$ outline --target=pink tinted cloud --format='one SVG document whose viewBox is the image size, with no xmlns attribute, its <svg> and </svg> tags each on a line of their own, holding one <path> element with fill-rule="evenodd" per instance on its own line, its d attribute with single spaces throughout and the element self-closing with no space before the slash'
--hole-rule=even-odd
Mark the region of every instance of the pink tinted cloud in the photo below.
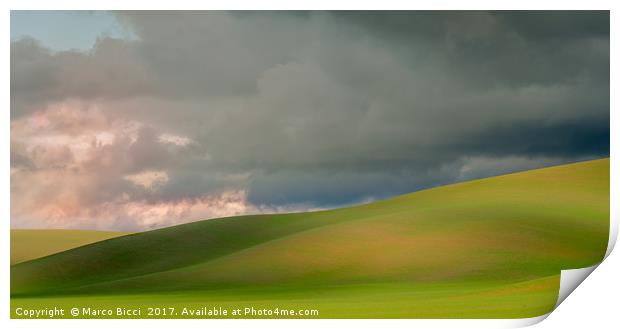
<svg viewBox="0 0 620 329">
<path fill-rule="evenodd" d="M 257 207 L 248 202 L 246 190 L 229 188 L 192 196 L 173 196 L 156 198 L 152 195 L 168 183 L 170 173 L 166 167 L 171 161 L 171 148 L 184 148 L 193 141 L 188 137 L 159 132 L 157 128 L 135 121 L 118 118 L 112 119 L 102 110 L 95 106 L 73 101 L 53 104 L 11 122 L 11 222 L 13 227 L 69 228 L 90 228 L 112 230 L 142 230 L 177 224 L 195 220 L 277 210 Z"/>
</svg>

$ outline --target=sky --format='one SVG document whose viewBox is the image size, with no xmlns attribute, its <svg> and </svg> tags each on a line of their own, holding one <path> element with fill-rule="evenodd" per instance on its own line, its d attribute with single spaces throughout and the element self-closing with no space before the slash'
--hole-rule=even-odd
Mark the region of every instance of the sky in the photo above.
<svg viewBox="0 0 620 329">
<path fill-rule="evenodd" d="M 11 226 L 15 228 L 60 228 L 141 231 L 204 219 L 245 214 L 308 211 L 363 203 L 435 186 L 528 169 L 609 156 L 609 12 L 597 12 L 187 12 L 40 12 L 12 11 L 11 18 Z"/>
<path fill-rule="evenodd" d="M 68 50 L 72 49 L 76 50 L 87 51 L 92 48 L 99 37 L 133 39 L 134 37 L 130 29 L 122 25 L 112 13 L 100 11 L 11 11 L 11 41 L 17 41 L 23 38 L 34 38 L 45 47 L 57 51 Z"/>
</svg>

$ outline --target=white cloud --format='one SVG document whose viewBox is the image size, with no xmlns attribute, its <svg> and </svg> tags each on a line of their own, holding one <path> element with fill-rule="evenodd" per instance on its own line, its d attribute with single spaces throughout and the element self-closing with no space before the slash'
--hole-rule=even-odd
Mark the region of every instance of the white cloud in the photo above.
<svg viewBox="0 0 620 329">
<path fill-rule="evenodd" d="M 180 136 L 167 133 L 166 133 L 159 135 L 159 141 L 166 144 L 171 144 L 179 146 L 186 146 L 194 142 L 193 140 L 189 138 L 184 136 Z"/>
<path fill-rule="evenodd" d="M 167 183 L 169 179 L 168 174 L 164 171 L 144 171 L 137 174 L 127 175 L 123 177 L 130 181 L 134 184 L 148 190 L 155 190 L 159 188 L 163 185 Z"/>
</svg>

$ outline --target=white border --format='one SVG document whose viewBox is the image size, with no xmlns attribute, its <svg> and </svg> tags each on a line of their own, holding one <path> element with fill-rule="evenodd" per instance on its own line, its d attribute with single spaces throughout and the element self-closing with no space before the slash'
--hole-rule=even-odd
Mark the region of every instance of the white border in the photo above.
<svg viewBox="0 0 620 329">
<path fill-rule="evenodd" d="M 332 10 L 379 10 L 383 9 L 452 10 L 523 10 L 527 9 L 578 10 L 611 10 L 611 114 L 611 200 L 619 200 L 618 187 L 618 162 L 613 160 L 618 153 L 619 138 L 618 129 L 617 101 L 613 91 L 617 89 L 618 66 L 614 62 L 618 37 L 617 11 L 620 2 L 599 0 L 579 1 L 575 0 L 553 1 L 534 0 L 506 1 L 487 0 L 412 2 L 406 3 L 396 0 L 383 0 L 379 2 L 315 0 L 309 3 L 280 0 L 264 0 L 258 1 L 244 0 L 214 1 L 180 0 L 160 2 L 111 0 L 96 2 L 88 2 L 81 0 L 25 0 L 11 3 L 3 2 L 2 21 L 0 28 L 6 48 L 2 53 L 2 92 L 4 108 L 0 117 L 3 126 L 1 149 L 3 160 L 0 166 L 5 174 L 0 176 L 2 192 L 0 207 L 5 214 L 1 236 L 3 237 L 0 264 L 9 264 L 10 200 L 9 152 L 10 130 L 9 97 L 10 93 L 9 54 L 8 47 L 10 43 L 10 9 L 76 9 L 93 10 L 116 9 L 200 9 L 223 10 L 229 9 L 262 10 L 272 9 L 289 10 L 315 9 Z M 558 328 L 567 326 L 600 324 L 596 327 L 612 327 L 617 323 L 616 306 L 618 301 L 620 269 L 620 257 L 610 253 L 617 236 L 618 222 L 618 207 L 612 202 L 611 215 L 612 223 L 611 238 L 606 260 L 601 264 L 602 269 L 592 273 L 594 278 L 585 282 L 575 293 L 573 298 L 568 298 L 553 314 L 530 319 L 514 320 L 281 320 L 167 320 L 111 320 L 99 321 L 77 320 L 30 320 L 9 321 L 9 271 L 1 271 L 2 288 L 0 292 L 2 309 L 1 322 L 8 327 L 27 327 L 42 326 L 53 328 L 82 327 L 86 325 L 92 328 L 108 328 L 112 326 L 129 326 L 142 325 L 155 328 L 166 328 L 175 324 L 193 327 L 215 326 L 220 327 L 236 327 L 247 326 L 263 328 L 288 328 L 292 326 L 302 328 L 314 328 L 318 326 L 352 326 L 366 328 L 388 325 L 393 327 L 408 328 L 413 326 L 436 328 L 460 327 L 469 328 L 490 328 L 523 326 L 536 323 L 550 316 L 541 325 L 548 328 Z"/>
<path fill-rule="evenodd" d="M 234 10 L 402 10 L 406 9 L 425 10 L 543 10 L 608 10 L 615 7 L 614 2 L 610 0 L 565 0 L 561 1 L 545 0 L 528 0 L 512 1 L 474 0 L 465 1 L 453 0 L 446 0 L 407 2 L 396 0 L 368 1 L 342 0 L 318 0 L 310 1 L 268 0 L 255 1 L 251 0 L 234 0 L 226 1 L 222 0 L 202 1 L 196 0 L 154 1 L 143 0 L 131 1 L 114 0 L 95 2 L 87 2 L 79 0 L 59 0 L 52 2 L 41 0 L 21 0 L 8 5 L 8 9 L 16 10 L 25 9 L 47 9 L 100 10 L 121 9 L 126 10 L 149 9 L 154 10 L 177 9 Z"/>
</svg>

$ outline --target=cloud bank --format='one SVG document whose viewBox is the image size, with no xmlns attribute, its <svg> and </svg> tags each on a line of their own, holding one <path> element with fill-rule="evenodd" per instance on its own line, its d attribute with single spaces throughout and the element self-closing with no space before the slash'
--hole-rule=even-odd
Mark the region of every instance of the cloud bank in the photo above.
<svg viewBox="0 0 620 329">
<path fill-rule="evenodd" d="M 212 217 L 333 207 L 378 199 L 445 183 L 609 155 L 609 12 L 116 12 L 117 20 L 133 32 L 133 39 L 99 38 L 90 51 L 52 51 L 31 37 L 11 41 L 11 226 L 142 230 Z"/>
</svg>

